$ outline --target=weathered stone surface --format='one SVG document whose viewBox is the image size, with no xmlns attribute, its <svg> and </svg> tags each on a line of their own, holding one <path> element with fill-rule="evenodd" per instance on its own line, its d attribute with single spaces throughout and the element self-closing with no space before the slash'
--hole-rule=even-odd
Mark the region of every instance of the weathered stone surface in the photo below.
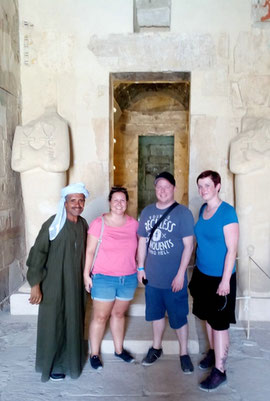
<svg viewBox="0 0 270 401">
<path fill-rule="evenodd" d="M 222 184 L 220 194 L 222 199 L 233 205 L 234 200 L 232 188 L 232 175 L 228 170 L 228 154 L 230 141 L 233 137 L 235 133 L 234 128 L 234 122 L 225 117 L 209 116 L 198 116 L 192 116 L 190 130 L 190 146 L 193 151 L 190 156 L 190 164 L 192 167 L 189 174 L 189 204 L 195 216 L 197 216 L 201 203 L 197 190 L 196 179 L 201 172 L 205 170 L 211 169 L 219 172 L 222 178 Z M 227 152 L 223 151 L 227 148 Z"/>
<path fill-rule="evenodd" d="M 270 70 L 270 49 L 269 45 L 270 35 L 270 30 L 257 30 L 252 32 L 240 32 L 234 51 L 234 67 L 236 73 L 241 73 L 246 72 L 253 73 L 257 75 L 262 74 L 262 75 L 269 74 Z"/>
<path fill-rule="evenodd" d="M 147 70 L 177 70 L 188 71 L 196 69 L 203 69 L 213 67 L 216 62 L 216 49 L 214 41 L 211 35 L 205 34 L 188 33 L 179 35 L 173 34 L 148 34 L 126 35 L 112 35 L 104 37 L 94 35 L 90 37 L 89 50 L 104 63 L 108 67 L 115 66 L 115 59 L 117 59 L 117 65 L 124 71 L 134 68 L 136 70 Z"/>
<path fill-rule="evenodd" d="M 108 120 L 104 118 L 92 118 L 92 123 L 95 135 L 96 140 L 97 152 L 97 156 L 99 160 L 105 160 L 107 159 L 109 142 L 106 143 L 107 134 L 106 136 L 106 134 L 108 130 Z"/>
<path fill-rule="evenodd" d="M 253 75 L 245 77 L 239 80 L 239 86 L 242 100 L 245 107 L 264 106 L 269 106 L 270 92 L 270 68 L 269 69 L 269 75 Z M 269 59 L 270 57 L 270 51 L 269 53 Z M 270 67 L 270 63 L 269 66 Z"/>
<path fill-rule="evenodd" d="M 229 35 L 226 33 L 221 33 L 218 37 L 217 52 L 218 56 L 222 59 L 228 59 L 229 55 L 229 48 L 230 50 L 229 41 Z"/>
<path fill-rule="evenodd" d="M 170 23 L 171 1 L 169 0 L 154 0 L 150 1 L 144 0 L 136 0 L 136 12 L 137 22 L 140 27 L 169 27 Z"/>
<path fill-rule="evenodd" d="M 232 82 L 231 85 L 231 101 L 234 108 L 242 108 L 243 106 L 243 101 L 242 99 L 240 90 L 239 85 L 237 82 Z"/>
<path fill-rule="evenodd" d="M 19 260 L 15 259 L 9 266 L 9 294 L 14 292 L 15 291 L 19 290 L 18 289 L 22 284 L 25 280 L 25 273 L 24 275 Z"/>
<path fill-rule="evenodd" d="M 229 80 L 229 74 L 228 67 L 225 67 L 221 68 L 217 68 L 205 73 L 204 79 L 204 83 L 202 89 L 202 95 L 205 96 L 224 96 L 222 97 L 228 96 Z"/>
<path fill-rule="evenodd" d="M 2 0 L 0 7 L 0 55 L 1 53 L 0 62 L 0 87 L 10 93 L 17 95 L 20 89 L 19 64 L 19 29 L 18 6 L 18 0 Z"/>
<path fill-rule="evenodd" d="M 269 279 L 261 272 L 256 263 L 262 268 L 268 277 L 270 277 L 270 257 L 269 253 L 270 231 L 270 210 L 269 212 L 270 182 L 270 119 L 249 119 L 243 124 L 246 129 L 231 141 L 230 156 L 230 169 L 236 175 L 235 179 L 236 205 L 241 230 L 241 234 L 239 242 L 239 286 L 242 294 L 248 294 L 249 290 L 249 275 L 247 269 L 249 265 L 249 255 L 257 262 L 250 265 L 251 279 L 251 294 L 269 297 L 270 293 Z"/>
<path fill-rule="evenodd" d="M 9 292 L 9 271 L 8 267 L 7 267 L 0 270 L 0 299 L 1 301 L 8 297 L 10 295 Z"/>
<path fill-rule="evenodd" d="M 15 128 L 19 121 L 20 112 L 19 101 L 20 86 L 19 63 L 19 37 L 18 0 L 2 0 L 0 4 L 0 52 L 1 56 L 0 61 L 0 309 L 6 309 L 9 295 L 20 286 L 23 279 L 23 270 L 22 268 L 25 255 L 24 246 L 24 221 L 22 207 L 21 189 L 18 175 L 11 170 L 11 149 Z"/>
</svg>

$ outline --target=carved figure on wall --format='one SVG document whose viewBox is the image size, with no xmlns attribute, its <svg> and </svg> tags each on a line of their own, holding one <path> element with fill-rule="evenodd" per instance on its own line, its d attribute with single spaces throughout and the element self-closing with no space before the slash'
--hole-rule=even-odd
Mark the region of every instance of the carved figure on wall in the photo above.
<svg viewBox="0 0 270 401">
<path fill-rule="evenodd" d="M 68 170 L 70 162 L 70 155 L 69 134 L 67 122 L 57 113 L 55 107 L 51 107 L 46 109 L 44 114 L 37 119 L 24 126 L 17 126 L 15 132 L 12 151 L 12 169 L 21 173 L 22 189 L 25 213 L 27 252 L 33 244 L 39 229 L 43 221 L 51 215 L 57 206 L 59 190 L 66 185 L 66 171 Z"/>
<path fill-rule="evenodd" d="M 270 22 L 270 0 L 253 0 L 253 7 L 252 11 L 253 17 L 255 22 Z M 267 11 L 265 10 L 268 9 Z M 265 13 L 266 11 L 266 15 Z"/>
<path fill-rule="evenodd" d="M 230 150 L 230 169 L 235 175 L 236 207 L 240 225 L 239 258 L 239 283 L 240 289 L 243 294 L 247 294 L 248 286 L 248 269 L 249 255 L 261 266 L 268 275 L 270 274 L 270 210 L 269 206 L 270 192 L 270 119 L 257 119 L 255 120 L 247 119 L 246 130 L 239 134 L 236 138 L 232 140 Z M 256 267 L 254 263 L 251 263 L 251 286 L 252 294 L 260 294 L 265 296 L 269 294 L 269 281 L 263 273 Z"/>
<path fill-rule="evenodd" d="M 262 16 L 261 19 L 262 22 L 268 20 L 270 20 L 270 0 L 266 0 L 264 4 L 263 3 L 262 7 L 268 7 L 268 11 L 266 15 Z"/>
</svg>

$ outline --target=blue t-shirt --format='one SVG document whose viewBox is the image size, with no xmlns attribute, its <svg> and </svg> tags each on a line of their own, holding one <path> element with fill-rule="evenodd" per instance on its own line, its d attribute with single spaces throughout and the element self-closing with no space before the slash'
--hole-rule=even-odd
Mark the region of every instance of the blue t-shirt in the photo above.
<svg viewBox="0 0 270 401">
<path fill-rule="evenodd" d="M 207 220 L 203 218 L 203 211 L 207 204 L 203 205 L 200 211 L 199 219 L 195 226 L 195 232 L 197 243 L 196 261 L 198 269 L 205 274 L 211 276 L 221 277 L 223 273 L 225 258 L 227 253 L 227 249 L 223 230 L 224 226 L 234 223 L 238 223 L 238 219 L 234 208 L 226 202 L 222 202 L 213 216 Z M 233 271 L 235 273 L 235 265 Z"/>
<path fill-rule="evenodd" d="M 145 263 L 146 275 L 150 286 L 158 288 L 167 289 L 171 288 L 171 284 L 178 271 L 183 251 L 183 238 L 194 235 L 194 222 L 192 214 L 188 208 L 179 204 L 170 212 L 156 229 L 150 243 Z M 168 209 L 158 209 L 155 204 L 151 204 L 142 210 L 138 231 L 138 235 L 142 237 L 149 237 L 152 228 L 159 219 Z"/>
</svg>

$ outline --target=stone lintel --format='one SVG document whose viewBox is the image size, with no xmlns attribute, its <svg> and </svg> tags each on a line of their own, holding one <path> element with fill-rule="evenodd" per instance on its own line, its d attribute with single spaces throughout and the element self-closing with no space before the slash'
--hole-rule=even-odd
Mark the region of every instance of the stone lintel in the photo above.
<svg viewBox="0 0 270 401">
<path fill-rule="evenodd" d="M 124 35 L 116 34 L 101 37 L 96 35 L 91 36 L 88 48 L 99 60 L 109 68 L 113 66 L 117 70 L 117 66 L 122 70 L 124 65 L 126 70 L 133 71 L 144 70 L 157 70 L 190 71 L 196 69 L 207 69 L 213 67 L 216 63 L 216 45 L 212 36 L 206 32 L 201 34 L 195 33 L 172 34 L 168 33 L 151 34 L 140 33 L 138 34 L 128 34 Z M 117 59 L 117 65 L 115 63 Z"/>
</svg>

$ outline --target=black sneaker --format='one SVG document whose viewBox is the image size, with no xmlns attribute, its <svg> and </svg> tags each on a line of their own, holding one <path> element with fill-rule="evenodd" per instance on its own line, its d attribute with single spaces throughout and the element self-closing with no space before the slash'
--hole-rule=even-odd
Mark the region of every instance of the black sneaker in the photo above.
<svg viewBox="0 0 270 401">
<path fill-rule="evenodd" d="M 214 351 L 213 349 L 209 349 L 205 357 L 200 361 L 199 366 L 200 369 L 205 370 L 214 366 L 215 364 L 215 356 Z"/>
<path fill-rule="evenodd" d="M 182 370 L 185 374 L 191 374 L 194 370 L 194 368 L 189 355 L 183 355 L 181 356 L 180 357 L 180 362 Z"/>
<path fill-rule="evenodd" d="M 103 367 L 102 363 L 98 355 L 94 355 L 90 357 L 90 363 L 92 368 L 96 370 L 101 370 Z"/>
<path fill-rule="evenodd" d="M 123 351 L 119 354 L 115 352 L 115 356 L 119 358 L 128 363 L 132 363 L 136 360 L 134 358 L 127 350 L 123 349 Z"/>
<path fill-rule="evenodd" d="M 227 379 L 226 376 L 226 372 L 223 373 L 219 370 L 214 367 L 211 372 L 211 373 L 205 380 L 200 383 L 199 388 L 204 391 L 211 392 L 216 390 L 217 388 L 226 383 Z"/>
<path fill-rule="evenodd" d="M 150 348 L 149 348 L 148 352 L 144 359 L 142 361 L 142 365 L 147 366 L 152 365 L 162 354 L 162 348 L 158 349 L 152 347 Z"/>
<path fill-rule="evenodd" d="M 61 381 L 65 379 L 65 374 L 55 373 L 51 373 L 50 376 L 50 380 L 53 381 Z"/>
</svg>

